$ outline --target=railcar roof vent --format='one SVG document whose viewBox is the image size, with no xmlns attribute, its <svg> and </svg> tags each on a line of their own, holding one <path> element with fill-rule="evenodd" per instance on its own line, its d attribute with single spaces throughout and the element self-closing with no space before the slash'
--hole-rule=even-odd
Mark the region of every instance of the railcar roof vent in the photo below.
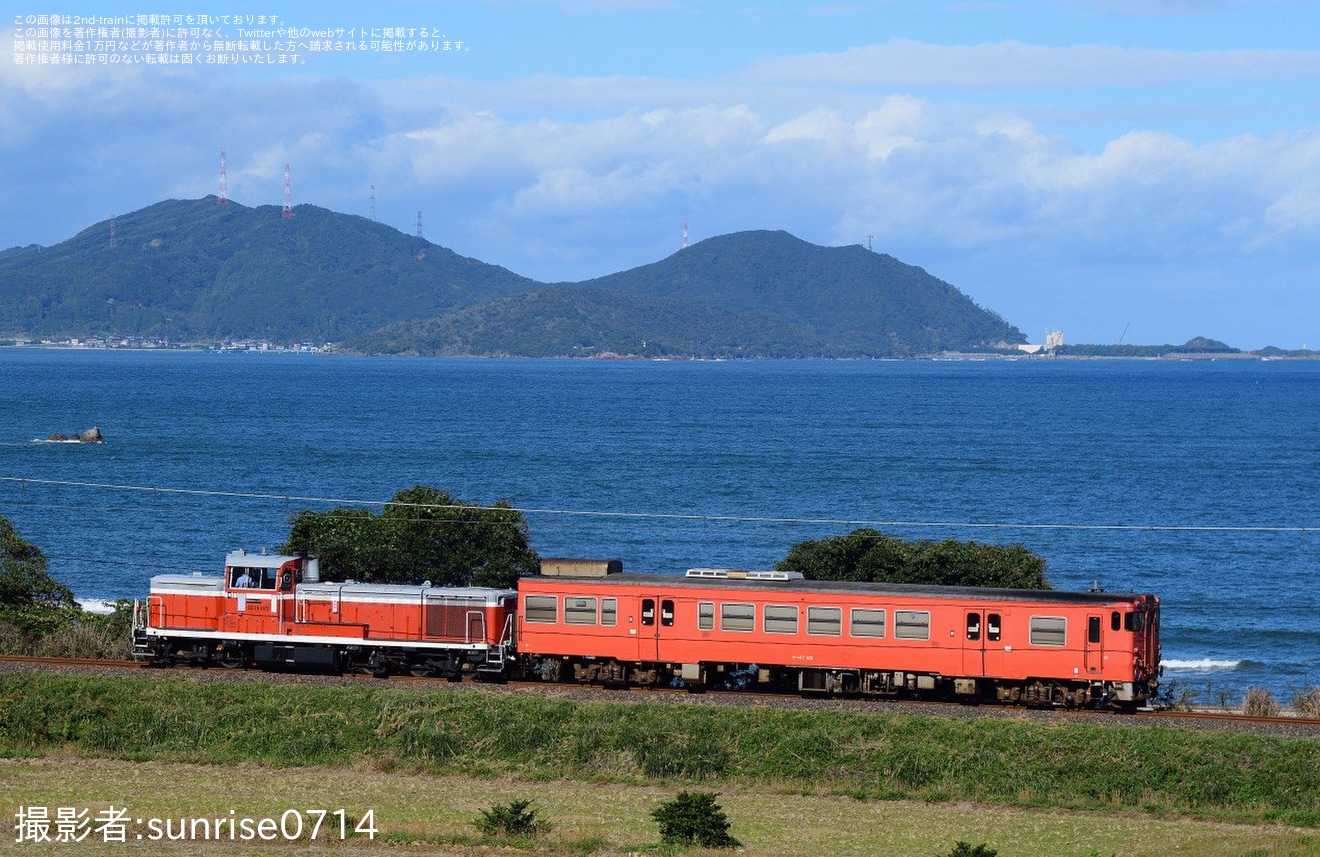
<svg viewBox="0 0 1320 857">
<path fill-rule="evenodd" d="M 686 571 L 687 578 L 734 579 L 777 581 L 802 580 L 803 576 L 800 572 L 767 570 L 741 571 L 743 570 L 705 568 L 693 568 Z"/>
</svg>

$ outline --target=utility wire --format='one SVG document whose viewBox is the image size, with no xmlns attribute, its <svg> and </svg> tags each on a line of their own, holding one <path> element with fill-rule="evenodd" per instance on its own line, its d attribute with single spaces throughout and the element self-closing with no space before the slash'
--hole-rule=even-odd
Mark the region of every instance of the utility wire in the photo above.
<svg viewBox="0 0 1320 857">
<path fill-rule="evenodd" d="M 1316 526 L 1108 524 L 926 521 L 894 519 L 778 517 L 683 513 L 550 509 L 508 506 L 495 508 L 501 511 L 531 515 L 641 520 L 717 522 L 901 528 L 1090 531 L 1217 532 L 1305 533 L 1316 530 Z M 0 482 L 56 487 L 65 487 L 236 499 L 333 504 L 351 506 L 398 507 L 477 511 L 488 511 L 492 508 L 468 504 L 403 503 L 391 500 L 336 498 L 266 493 L 119 484 L 0 476 Z"/>
</svg>

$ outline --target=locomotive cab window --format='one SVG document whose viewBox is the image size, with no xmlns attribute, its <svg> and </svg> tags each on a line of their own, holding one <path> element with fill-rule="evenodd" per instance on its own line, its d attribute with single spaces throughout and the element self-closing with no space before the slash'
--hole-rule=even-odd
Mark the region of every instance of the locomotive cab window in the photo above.
<svg viewBox="0 0 1320 857">
<path fill-rule="evenodd" d="M 763 621 L 763 629 L 766 634 L 798 634 L 798 607 L 789 605 L 768 605 L 764 608 Z"/>
<path fill-rule="evenodd" d="M 1031 616 L 1029 630 L 1029 641 L 1032 646 L 1064 647 L 1066 643 L 1066 627 L 1067 621 L 1065 617 Z"/>
<path fill-rule="evenodd" d="M 534 595 L 526 595 L 524 621 L 529 623 L 552 624 L 557 623 L 557 600 L 556 596 Z"/>
<path fill-rule="evenodd" d="M 809 635 L 841 636 L 842 614 L 841 607 L 808 607 L 807 631 Z"/>
<path fill-rule="evenodd" d="M 597 599 L 593 597 L 564 597 L 564 624 L 579 625 L 595 625 L 597 614 Z"/>
<path fill-rule="evenodd" d="M 881 609 L 852 608 L 850 616 L 850 622 L 851 636 L 856 637 L 883 638 L 885 634 L 886 620 L 886 611 Z"/>
<path fill-rule="evenodd" d="M 641 622 L 643 626 L 654 626 L 655 622 L 655 599 L 651 598 L 642 599 Z"/>
<path fill-rule="evenodd" d="M 705 631 L 710 631 L 714 629 L 714 624 L 715 606 L 713 602 L 699 602 L 698 607 L 698 630 Z"/>
</svg>

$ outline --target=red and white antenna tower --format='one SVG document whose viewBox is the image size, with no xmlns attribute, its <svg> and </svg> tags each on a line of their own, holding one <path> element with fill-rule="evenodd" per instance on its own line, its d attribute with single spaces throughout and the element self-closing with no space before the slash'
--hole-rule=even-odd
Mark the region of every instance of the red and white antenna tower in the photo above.
<svg viewBox="0 0 1320 857">
<path fill-rule="evenodd" d="M 217 205 L 224 205 L 228 202 L 227 191 L 226 151 L 222 149 L 220 153 L 219 172 L 219 193 L 217 201 Z"/>
<path fill-rule="evenodd" d="M 687 221 L 684 221 L 683 228 L 683 247 L 685 250 L 688 246 L 688 225 Z"/>
<path fill-rule="evenodd" d="M 288 219 L 293 217 L 293 210 L 291 204 L 291 194 L 290 165 L 286 162 L 284 174 L 284 190 L 282 218 Z"/>
</svg>

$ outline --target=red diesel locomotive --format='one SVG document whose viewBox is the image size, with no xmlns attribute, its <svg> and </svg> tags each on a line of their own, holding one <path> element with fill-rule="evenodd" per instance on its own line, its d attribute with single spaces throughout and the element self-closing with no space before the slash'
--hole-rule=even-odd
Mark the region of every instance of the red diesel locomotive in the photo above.
<svg viewBox="0 0 1320 857">
<path fill-rule="evenodd" d="M 517 590 L 320 582 L 315 558 L 249 555 L 240 551 L 228 555 L 224 577 L 169 575 L 153 577 L 150 598 L 135 611 L 135 654 L 155 662 L 217 662 L 231 666 L 357 668 L 383 675 L 393 672 L 496 678 L 523 677 L 590 683 L 795 690 L 805 694 L 882 696 L 926 695 L 1033 705 L 1133 707 L 1153 698 L 1159 685 L 1159 599 L 1150 595 L 804 581 L 796 572 L 749 572 L 695 568 L 685 575 L 624 574 L 618 560 L 543 560 L 541 575 L 520 579 Z"/>
</svg>

